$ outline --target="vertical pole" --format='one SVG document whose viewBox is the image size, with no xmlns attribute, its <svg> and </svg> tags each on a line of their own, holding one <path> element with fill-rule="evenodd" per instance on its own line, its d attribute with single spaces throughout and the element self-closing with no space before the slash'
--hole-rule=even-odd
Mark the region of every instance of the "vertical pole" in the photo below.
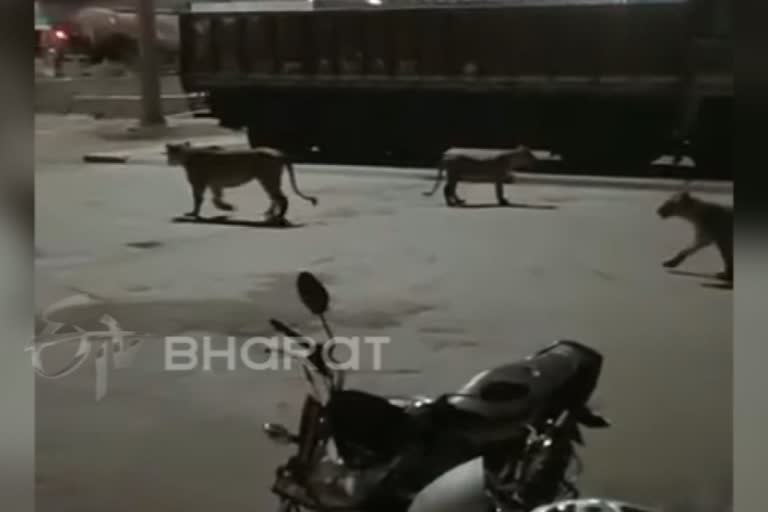
<svg viewBox="0 0 768 512">
<path fill-rule="evenodd" d="M 162 112 L 159 73 L 159 62 L 157 48 L 157 40 L 155 12 L 155 0 L 137 0 L 138 8 L 140 61 L 139 66 L 141 86 L 142 109 L 140 122 L 142 126 L 148 127 L 165 125 L 165 119 Z"/>
</svg>

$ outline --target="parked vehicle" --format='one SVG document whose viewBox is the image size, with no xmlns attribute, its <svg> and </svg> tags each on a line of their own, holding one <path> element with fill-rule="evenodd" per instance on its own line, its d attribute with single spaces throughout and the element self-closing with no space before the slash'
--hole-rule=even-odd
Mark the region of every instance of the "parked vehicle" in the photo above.
<svg viewBox="0 0 768 512">
<path fill-rule="evenodd" d="M 93 64 L 105 61 L 122 64 L 134 68 L 140 55 L 139 40 L 139 20 L 136 12 L 100 7 L 87 6 L 71 13 L 59 24 L 59 30 L 64 36 L 67 42 L 65 50 L 70 53 L 86 55 Z M 177 65 L 179 46 L 178 20 L 176 14 L 158 13 L 156 17 L 157 37 L 157 49 L 163 63 Z"/>
<path fill-rule="evenodd" d="M 405 512 L 419 492 L 441 475 L 472 459 L 479 460 L 485 480 L 482 487 L 501 502 L 533 508 L 577 493 L 568 473 L 576 457 L 574 445 L 582 442 L 580 427 L 602 428 L 609 423 L 590 409 L 587 404 L 600 376 L 603 356 L 586 346 L 572 341 L 560 341 L 520 361 L 483 371 L 456 392 L 433 399 L 423 397 L 387 398 L 358 390 L 346 389 L 344 374 L 334 356 L 335 338 L 325 318 L 329 302 L 328 292 L 312 274 L 303 271 L 296 282 L 302 302 L 322 320 L 328 340 L 315 344 L 277 319 L 271 321 L 276 330 L 298 343 L 304 353 L 290 352 L 303 363 L 304 376 L 313 391 L 305 397 L 299 429 L 295 434 L 282 425 L 266 424 L 263 431 L 274 441 L 297 446 L 297 453 L 277 469 L 273 491 L 279 498 L 281 512 L 348 510 L 363 512 Z"/>
<path fill-rule="evenodd" d="M 180 16 L 181 74 L 186 91 L 208 93 L 210 114 L 232 129 L 246 128 L 252 145 L 275 145 L 308 160 L 360 163 L 388 161 L 434 164 L 447 147 L 509 148 L 521 143 L 561 155 L 572 168 L 634 172 L 664 154 L 683 150 L 696 161 L 698 177 L 731 177 L 731 121 L 733 105 L 732 37 L 729 0 L 316 0 L 256 1 L 245 2 L 192 2 Z"/>
<path fill-rule="evenodd" d="M 60 74 L 63 54 L 67 45 L 68 35 L 62 29 L 52 22 L 48 16 L 41 10 L 39 2 L 35 2 L 35 58 L 39 60 L 43 74 L 54 77 Z"/>
</svg>

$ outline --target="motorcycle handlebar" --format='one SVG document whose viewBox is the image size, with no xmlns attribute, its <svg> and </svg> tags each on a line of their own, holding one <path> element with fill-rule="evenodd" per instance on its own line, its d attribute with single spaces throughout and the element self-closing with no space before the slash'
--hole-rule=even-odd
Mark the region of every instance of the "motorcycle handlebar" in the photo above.
<svg viewBox="0 0 768 512">
<path fill-rule="evenodd" d="M 302 349 L 311 351 L 307 354 L 300 354 L 284 352 L 285 355 L 299 359 L 306 365 L 307 363 L 329 381 L 328 385 L 333 386 L 335 381 L 339 380 L 332 369 L 327 366 L 322 349 L 328 344 L 313 344 L 306 340 L 306 336 L 293 329 L 277 319 L 271 318 L 270 323 L 275 330 L 288 337 L 298 341 Z"/>
<path fill-rule="evenodd" d="M 270 323 L 274 329 L 289 337 L 294 338 L 304 338 L 304 336 L 298 332 L 290 328 L 290 327 L 278 320 L 273 318 L 274 319 L 270 319 Z"/>
</svg>

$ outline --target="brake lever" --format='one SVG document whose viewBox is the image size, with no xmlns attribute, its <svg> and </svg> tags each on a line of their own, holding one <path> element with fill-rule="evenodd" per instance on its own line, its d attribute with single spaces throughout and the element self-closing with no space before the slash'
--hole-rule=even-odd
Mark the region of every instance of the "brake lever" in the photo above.
<svg viewBox="0 0 768 512">
<path fill-rule="evenodd" d="M 296 338 L 302 346 L 304 348 L 308 349 L 310 348 L 305 340 L 304 341 L 305 336 L 291 328 L 277 319 L 270 319 L 269 321 L 274 329 L 291 338 Z"/>
<path fill-rule="evenodd" d="M 273 318 L 269 320 L 273 328 L 279 332 L 289 337 L 297 340 L 304 349 L 309 350 L 313 348 L 309 343 L 305 341 L 306 336 L 305 336 L 291 328 L 279 320 Z M 314 350 L 307 358 L 309 362 L 325 376 L 328 377 L 332 374 L 324 361 L 322 353 L 316 350 Z"/>
</svg>

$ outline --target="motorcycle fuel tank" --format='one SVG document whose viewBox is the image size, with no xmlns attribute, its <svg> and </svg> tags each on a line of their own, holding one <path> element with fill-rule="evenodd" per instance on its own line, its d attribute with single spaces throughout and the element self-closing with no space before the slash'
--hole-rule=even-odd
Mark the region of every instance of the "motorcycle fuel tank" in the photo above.
<svg viewBox="0 0 768 512">
<path fill-rule="evenodd" d="M 596 385 L 602 367 L 602 355 L 578 342 L 560 341 L 524 360 L 481 372 L 447 400 L 453 407 L 464 412 L 475 414 L 489 420 L 500 421 L 513 421 L 526 418 L 544 407 L 558 408 L 583 405 L 588 399 Z"/>
</svg>

